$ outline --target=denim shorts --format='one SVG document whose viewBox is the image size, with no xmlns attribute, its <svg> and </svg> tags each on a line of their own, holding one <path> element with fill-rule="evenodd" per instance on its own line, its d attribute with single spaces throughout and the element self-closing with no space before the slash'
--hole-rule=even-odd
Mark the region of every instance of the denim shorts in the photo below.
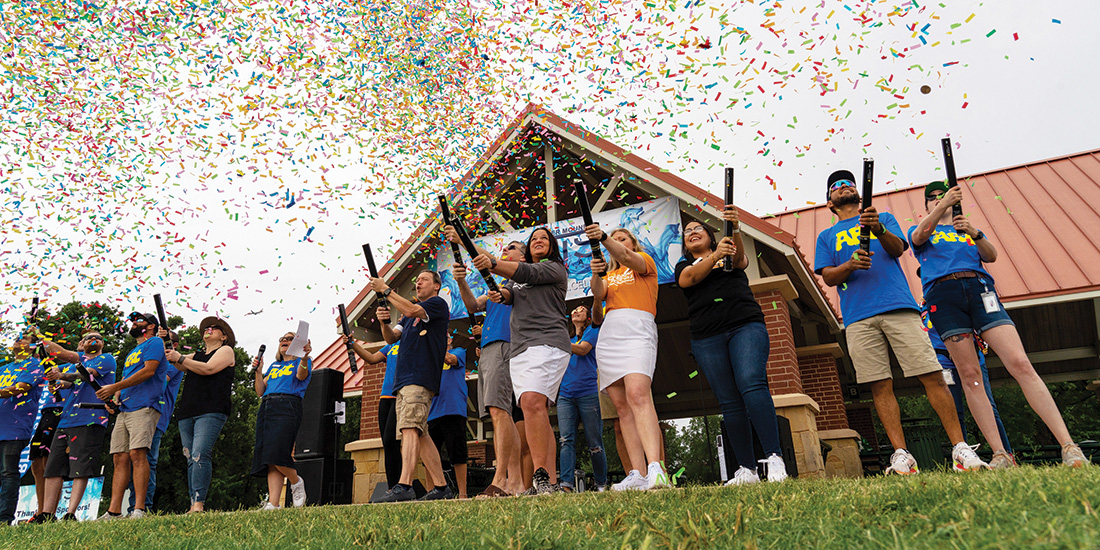
<svg viewBox="0 0 1100 550">
<path fill-rule="evenodd" d="M 976 331 L 980 334 L 985 331 L 998 326 L 1006 325 L 1015 326 L 998 298 L 998 310 L 987 314 L 981 296 L 986 291 L 996 292 L 993 283 L 986 276 L 952 280 L 945 280 L 934 283 L 925 296 L 929 306 L 932 323 L 943 340 L 961 334 L 967 334 Z"/>
</svg>

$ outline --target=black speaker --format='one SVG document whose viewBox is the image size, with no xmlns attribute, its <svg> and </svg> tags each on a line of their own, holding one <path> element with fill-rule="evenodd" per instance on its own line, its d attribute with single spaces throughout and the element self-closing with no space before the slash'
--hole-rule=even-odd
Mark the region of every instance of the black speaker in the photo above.
<svg viewBox="0 0 1100 550">
<path fill-rule="evenodd" d="M 330 457 L 299 460 L 295 459 L 295 468 L 298 474 L 305 482 L 308 505 L 347 504 L 352 503 L 352 485 L 355 468 L 352 459 L 335 459 Z M 286 508 L 292 506 L 292 496 L 288 485 L 286 496 Z"/>
<path fill-rule="evenodd" d="M 798 473 L 797 463 L 789 419 L 782 416 L 777 415 L 780 449 L 789 476 L 797 479 Z M 720 421 L 723 439 L 727 443 L 724 447 L 727 472 L 732 476 L 740 466 L 733 451 L 730 438 L 724 421 Z M 758 460 L 766 458 L 757 433 L 752 430 L 754 453 Z M 754 464 L 744 465 L 752 469 L 756 469 L 761 479 L 766 479 L 766 474 L 763 464 L 758 462 Z"/>
<path fill-rule="evenodd" d="M 294 459 L 299 460 L 326 457 L 336 457 L 336 436 L 338 427 L 334 421 L 335 403 L 342 399 L 343 381 L 343 373 L 334 369 L 325 368 L 314 370 L 303 400 L 303 412 L 301 425 L 296 437 Z"/>
</svg>

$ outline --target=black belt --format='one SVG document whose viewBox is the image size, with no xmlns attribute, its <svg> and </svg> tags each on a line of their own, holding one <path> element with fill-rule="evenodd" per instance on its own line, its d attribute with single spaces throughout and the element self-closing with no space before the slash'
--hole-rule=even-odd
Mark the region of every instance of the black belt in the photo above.
<svg viewBox="0 0 1100 550">
<path fill-rule="evenodd" d="M 272 394 L 264 395 L 261 400 L 276 399 L 292 399 L 290 398 L 299 399 L 303 399 L 297 395 L 285 393 L 274 393 Z"/>
<path fill-rule="evenodd" d="M 982 274 L 978 272 L 970 270 L 965 270 L 952 273 L 938 278 L 932 281 L 932 285 L 949 280 L 956 280 L 970 278 L 978 278 L 982 276 Z"/>
</svg>

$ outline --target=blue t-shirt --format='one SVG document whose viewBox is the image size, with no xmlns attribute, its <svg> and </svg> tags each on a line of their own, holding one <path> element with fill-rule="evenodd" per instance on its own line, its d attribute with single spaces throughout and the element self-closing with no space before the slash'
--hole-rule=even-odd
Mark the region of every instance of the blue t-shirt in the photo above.
<svg viewBox="0 0 1100 550">
<path fill-rule="evenodd" d="M 81 378 L 77 378 L 73 383 L 69 396 L 66 401 L 58 427 L 67 428 L 94 425 L 106 426 L 108 419 L 108 412 L 103 409 L 83 409 L 76 406 L 82 403 L 103 403 L 95 394 L 95 389 Z M 115 382 L 117 365 L 114 356 L 107 354 L 101 354 L 88 360 L 82 352 L 78 355 L 93 379 L 101 385 L 107 385 Z M 76 371 L 75 368 L 66 370 Z"/>
<path fill-rule="evenodd" d="M 482 330 L 482 346 L 498 341 L 506 342 L 510 342 L 510 321 L 512 306 L 498 303 L 489 300 L 486 304 L 486 315 Z"/>
<path fill-rule="evenodd" d="M 955 272 L 971 270 L 979 272 L 989 277 L 989 283 L 994 281 L 984 268 L 976 244 L 969 235 L 956 233 L 952 225 L 941 224 L 936 226 L 928 240 L 920 246 L 913 246 L 914 254 L 921 265 L 921 277 L 922 289 L 926 294 L 934 280 Z M 908 244 L 912 245 L 913 235 L 918 226 L 912 226 L 908 232 Z"/>
<path fill-rule="evenodd" d="M 38 358 L 30 357 L 0 366 L 0 388 L 12 386 L 19 383 L 24 383 L 30 386 L 28 393 L 0 399 L 0 441 L 31 439 L 33 435 L 41 391 L 44 384 L 43 371 Z"/>
<path fill-rule="evenodd" d="M 312 360 L 307 358 L 306 368 L 310 371 L 305 380 L 298 380 L 297 372 L 302 358 L 297 358 L 292 361 L 277 361 L 268 366 L 264 378 L 267 384 L 264 396 L 278 393 L 295 395 L 303 398 L 312 376 Z"/>
<path fill-rule="evenodd" d="M 929 309 L 927 303 L 922 303 L 920 307 L 920 313 L 923 325 L 936 352 L 937 358 L 942 368 L 955 369 L 956 367 L 949 355 L 946 347 L 931 321 Z M 984 368 L 986 363 L 984 354 L 975 341 L 976 350 L 979 360 L 980 367 Z"/>
<path fill-rule="evenodd" d="M 428 421 L 441 417 L 449 415 L 460 415 L 465 417 L 467 413 L 467 405 L 468 389 L 465 378 L 466 352 L 462 347 L 448 351 L 458 357 L 458 364 L 453 366 L 444 363 L 439 394 L 433 398 L 429 412 Z"/>
<path fill-rule="evenodd" d="M 559 392 L 559 396 L 566 398 L 579 398 L 598 392 L 597 366 L 594 349 L 597 343 L 600 327 L 591 324 L 582 334 L 574 338 L 573 343 L 588 342 L 593 348 L 585 355 L 571 355 L 569 364 L 562 380 Z"/>
<path fill-rule="evenodd" d="M 428 315 L 428 321 L 413 317 L 406 317 L 401 321 L 402 331 L 400 342 L 400 352 L 395 373 L 394 393 L 407 385 L 419 385 L 437 394 L 439 393 L 443 359 L 446 348 L 446 334 L 449 321 L 449 306 L 440 296 L 434 296 L 419 303 Z"/>
<path fill-rule="evenodd" d="M 165 354 L 164 343 L 160 337 L 151 337 L 134 348 L 128 355 L 124 363 L 123 372 L 123 380 L 144 368 L 146 361 L 159 361 L 153 376 L 138 384 L 120 391 L 121 407 L 122 412 L 130 412 L 149 407 L 156 407 L 163 397 L 167 379 L 167 371 L 169 367 Z"/>
<path fill-rule="evenodd" d="M 869 270 L 856 270 L 837 289 L 840 299 L 843 318 L 846 326 L 858 321 L 883 313 L 903 309 L 918 310 L 897 258 L 890 256 L 881 245 L 877 237 L 872 232 L 870 240 L 870 250 L 874 252 Z M 815 273 L 820 274 L 824 268 L 840 266 L 849 260 L 859 247 L 860 226 L 858 215 L 836 223 L 818 235 L 815 257 Z M 883 211 L 878 217 L 886 230 L 901 238 L 902 232 L 894 216 Z M 907 249 L 909 244 L 902 241 Z"/>
<path fill-rule="evenodd" d="M 380 393 L 380 397 L 394 397 L 393 393 L 393 389 L 395 374 L 397 363 L 397 357 L 400 345 L 400 341 L 392 344 L 388 344 L 378 351 L 386 356 L 386 365 L 384 377 Z"/>
<path fill-rule="evenodd" d="M 166 386 L 163 395 L 155 407 L 161 415 L 156 428 L 158 432 L 165 432 L 173 414 L 179 391 L 185 372 L 174 367 L 170 366 L 167 370 L 166 377 Z"/>
</svg>

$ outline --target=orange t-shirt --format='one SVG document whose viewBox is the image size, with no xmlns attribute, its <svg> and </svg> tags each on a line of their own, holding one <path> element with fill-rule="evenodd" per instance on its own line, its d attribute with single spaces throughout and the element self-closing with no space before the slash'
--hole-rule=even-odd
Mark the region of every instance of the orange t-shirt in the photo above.
<svg viewBox="0 0 1100 550">
<path fill-rule="evenodd" d="M 606 301 L 606 311 L 611 311 L 615 309 L 634 309 L 649 312 L 655 316 L 658 291 L 658 277 L 655 262 L 649 255 L 643 252 L 637 252 L 645 261 L 647 268 L 647 273 L 643 276 L 639 277 L 628 267 L 621 265 L 614 271 L 608 274 L 606 279 L 608 286 Z"/>
</svg>

